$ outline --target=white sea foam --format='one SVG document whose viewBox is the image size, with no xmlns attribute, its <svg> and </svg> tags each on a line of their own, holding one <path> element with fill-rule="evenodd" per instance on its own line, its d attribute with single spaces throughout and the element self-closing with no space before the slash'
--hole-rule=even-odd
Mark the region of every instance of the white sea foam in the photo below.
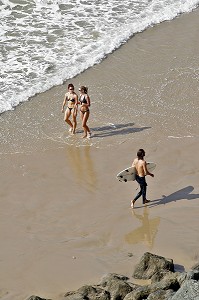
<svg viewBox="0 0 199 300">
<path fill-rule="evenodd" d="M 0 113 L 12 109 L 21 102 L 27 101 L 29 97 L 46 90 L 58 84 L 62 84 L 64 80 L 71 78 L 88 68 L 99 62 L 108 54 L 118 47 L 136 33 L 142 31 L 148 27 L 166 20 L 171 20 L 181 13 L 191 11 L 199 4 L 199 0 L 140 0 L 135 1 L 123 0 L 122 4 L 115 0 L 95 0 L 91 1 L 81 0 L 75 0 L 72 2 L 68 0 L 17 0 L 0 0 L 0 62 L 1 76 Z"/>
</svg>

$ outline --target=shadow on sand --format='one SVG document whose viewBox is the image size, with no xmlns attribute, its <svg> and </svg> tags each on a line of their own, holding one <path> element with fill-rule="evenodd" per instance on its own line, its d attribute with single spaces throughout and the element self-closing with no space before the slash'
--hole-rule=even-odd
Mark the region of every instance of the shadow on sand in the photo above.
<svg viewBox="0 0 199 300">
<path fill-rule="evenodd" d="M 137 128 L 133 127 L 134 123 L 129 123 L 125 124 L 111 124 L 106 126 L 100 127 L 92 128 L 92 131 L 95 137 L 99 137 L 100 138 L 117 135 L 124 135 L 132 133 L 140 132 L 147 129 L 149 129 L 152 127 L 145 127 Z"/>
<path fill-rule="evenodd" d="M 191 193 L 194 189 L 194 187 L 192 186 L 188 186 L 175 192 L 167 196 L 166 195 L 162 195 L 162 198 L 155 200 L 151 201 L 148 206 L 152 207 L 155 206 L 163 204 L 167 204 L 167 203 L 175 201 L 175 202 L 181 200 L 185 199 L 190 200 L 199 199 L 199 194 L 191 194 Z"/>
</svg>

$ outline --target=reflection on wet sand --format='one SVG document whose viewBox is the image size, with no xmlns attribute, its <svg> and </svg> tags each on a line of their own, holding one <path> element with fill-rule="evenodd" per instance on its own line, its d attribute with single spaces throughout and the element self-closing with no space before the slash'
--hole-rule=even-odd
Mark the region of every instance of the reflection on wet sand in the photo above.
<svg viewBox="0 0 199 300">
<path fill-rule="evenodd" d="M 91 150 L 89 146 L 87 147 L 78 147 L 68 146 L 66 147 L 67 155 L 67 164 L 70 168 L 70 172 L 72 172 L 71 176 L 77 181 L 78 185 L 86 187 L 91 191 L 95 191 L 97 181 L 96 177 L 96 173 L 94 167 L 94 163 L 91 157 L 91 153 L 90 152 Z"/>
<path fill-rule="evenodd" d="M 158 227 L 160 222 L 160 217 L 156 217 L 151 219 L 149 217 L 149 209 L 146 207 L 144 207 L 143 212 L 143 214 L 139 214 L 132 210 L 133 217 L 135 217 L 141 222 L 141 226 L 135 229 L 131 232 L 126 235 L 125 238 L 126 242 L 130 244 L 136 244 L 142 242 L 144 242 L 147 246 L 148 244 L 150 251 L 153 247 L 155 237 L 158 231 Z"/>
</svg>

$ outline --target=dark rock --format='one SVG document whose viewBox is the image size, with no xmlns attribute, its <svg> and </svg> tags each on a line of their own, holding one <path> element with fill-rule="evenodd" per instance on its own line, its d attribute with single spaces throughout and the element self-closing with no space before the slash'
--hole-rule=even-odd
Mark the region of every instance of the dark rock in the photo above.
<svg viewBox="0 0 199 300">
<path fill-rule="evenodd" d="M 199 272 L 199 263 L 196 264 L 190 269 L 194 270 L 198 270 Z"/>
<path fill-rule="evenodd" d="M 133 257 L 133 253 L 128 253 L 128 257 Z"/>
<path fill-rule="evenodd" d="M 199 270 L 197 266 L 193 267 L 191 271 L 182 273 L 178 272 L 174 272 L 174 267 L 173 260 L 152 254 L 148 252 L 144 254 L 136 268 L 134 273 L 134 277 L 140 279 L 151 279 L 151 283 L 148 285 L 142 286 L 129 282 L 129 278 L 123 275 L 111 273 L 104 276 L 99 284 L 95 285 L 84 285 L 76 291 L 67 292 L 64 296 L 64 300 L 145 300 L 199 300 Z M 37 296 L 31 296 L 28 300 L 48 300 Z"/>
<path fill-rule="evenodd" d="M 147 300 L 164 300 L 168 299 L 174 295 L 176 293 L 172 290 L 158 290 L 150 294 L 147 298 Z"/>
<path fill-rule="evenodd" d="M 178 274 L 172 273 L 168 274 L 167 275 L 167 276 L 159 282 L 137 288 L 127 295 L 124 299 L 125 300 L 135 300 L 148 299 L 148 298 L 152 293 L 154 297 L 159 293 L 159 294 L 163 296 L 159 299 L 168 299 L 163 297 L 167 297 L 165 296 L 169 295 L 171 296 L 174 292 L 175 291 L 177 291 L 180 287 L 178 280 Z M 167 293 L 168 290 L 170 290 L 171 291 Z"/>
<path fill-rule="evenodd" d="M 161 271 L 161 272 L 166 270 L 169 271 L 174 272 L 174 267 L 173 260 L 171 259 L 167 259 L 161 256 L 156 255 L 148 252 L 146 252 L 141 259 L 139 263 L 136 267 L 134 272 L 133 277 L 139 279 L 149 279 L 156 273 Z"/>
<path fill-rule="evenodd" d="M 103 277 L 100 283 L 100 284 L 104 289 L 110 293 L 111 297 L 112 300 L 115 300 L 122 299 L 129 293 L 134 289 L 138 287 L 139 286 L 131 283 L 127 283 L 128 277 L 116 274 L 107 274 L 107 275 Z"/>
<path fill-rule="evenodd" d="M 178 291 L 177 291 L 173 297 L 169 298 L 169 300 L 199 300 L 199 282 L 194 280 L 186 280 L 182 285 Z"/>
<path fill-rule="evenodd" d="M 98 286 L 84 285 L 86 286 L 83 286 L 76 291 L 72 292 L 69 292 L 64 295 L 65 299 L 70 300 L 98 300 L 96 299 L 105 300 L 110 300 L 110 293 Z"/>
<path fill-rule="evenodd" d="M 126 281 L 130 279 L 126 276 L 119 274 L 113 273 L 109 273 L 105 275 L 102 278 L 100 283 L 98 283 L 102 286 L 106 286 L 107 282 L 111 280 L 115 280 L 116 279 Z"/>
<path fill-rule="evenodd" d="M 185 280 L 190 280 L 192 279 L 198 281 L 199 279 L 199 271 L 195 270 L 197 271 L 192 270 L 192 271 L 180 273 L 178 277 L 178 281 L 181 286 Z"/>
<path fill-rule="evenodd" d="M 184 281 L 182 278 L 181 283 L 180 281 L 180 277 L 182 274 L 183 273 L 175 272 L 175 273 L 168 271 L 162 271 L 164 272 L 159 272 L 153 275 L 151 279 L 151 283 L 153 284 L 163 282 L 172 282 L 170 281 L 176 282 L 177 286 L 178 289 L 181 284 L 182 284 L 182 280 L 183 280 L 184 282 L 185 278 Z M 161 280 L 158 280 L 159 279 Z"/>
<path fill-rule="evenodd" d="M 33 295 L 26 300 L 49 300 L 51 299 L 42 298 L 38 296 Z"/>
<path fill-rule="evenodd" d="M 76 291 L 69 291 L 71 292 L 67 292 L 64 296 L 65 298 L 63 299 L 72 300 L 84 300 L 84 296 Z"/>
<path fill-rule="evenodd" d="M 197 270 L 193 271 L 195 270 L 188 272 L 188 274 L 189 278 L 197 281 L 199 280 L 199 270 Z"/>
<path fill-rule="evenodd" d="M 173 274 L 174 273 L 166 270 L 161 271 L 161 270 L 157 272 L 151 277 L 151 283 L 155 283 L 160 281 L 165 277 L 171 275 L 169 274 Z"/>
<path fill-rule="evenodd" d="M 178 279 L 178 283 L 179 281 L 180 287 L 182 285 L 184 281 L 190 279 L 188 275 L 188 273 L 184 272 L 180 274 L 179 273 Z"/>
<path fill-rule="evenodd" d="M 145 287 L 144 285 L 143 287 L 139 287 L 135 290 L 134 290 L 125 296 L 124 300 L 138 300 L 147 299 L 148 295 L 149 295 L 149 291 L 148 286 Z"/>
<path fill-rule="evenodd" d="M 172 289 L 173 291 L 177 291 L 180 287 L 180 285 L 178 281 L 178 274 L 175 274 L 174 272 L 173 276 L 170 274 L 169 274 L 159 282 L 158 283 L 154 283 L 148 286 L 149 288 L 149 293 L 156 292 L 154 291 L 160 290 L 158 289 L 165 290 Z"/>
</svg>

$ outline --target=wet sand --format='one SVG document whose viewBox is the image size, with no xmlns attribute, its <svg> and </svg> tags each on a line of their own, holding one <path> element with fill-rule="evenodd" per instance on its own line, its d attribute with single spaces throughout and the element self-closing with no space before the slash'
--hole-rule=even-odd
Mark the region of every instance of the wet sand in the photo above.
<svg viewBox="0 0 199 300">
<path fill-rule="evenodd" d="M 36 97 L 31 101 L 20 106 L 13 112 L 9 112 L 1 116 L 2 131 L 1 156 L 1 219 L 0 230 L 1 234 L 0 279 L 1 283 L 0 298 L 5 299 L 23 299 L 33 294 L 52 299 L 60 299 L 65 292 L 78 288 L 85 283 L 90 284 L 97 283 L 106 272 L 120 273 L 131 277 L 134 267 L 144 252 L 148 251 L 174 259 L 177 269 L 189 270 L 194 263 L 199 260 L 198 220 L 199 206 L 198 165 L 198 69 L 198 40 L 199 10 L 171 21 L 163 23 L 133 37 L 129 42 L 109 56 L 99 65 L 95 66 L 72 80 L 76 87 L 81 84 L 88 85 L 92 101 L 91 117 L 89 124 L 95 136 L 89 141 L 82 141 L 80 123 L 75 137 L 69 137 L 60 111 L 63 97 L 68 82 Z M 130 165 L 140 146 L 146 150 L 146 160 L 156 162 L 155 178 L 147 177 L 149 205 L 143 207 L 140 198 L 136 203 L 134 210 L 130 209 L 130 201 L 137 191 L 137 183 L 121 183 L 116 180 L 115 175 L 122 169 Z"/>
</svg>

